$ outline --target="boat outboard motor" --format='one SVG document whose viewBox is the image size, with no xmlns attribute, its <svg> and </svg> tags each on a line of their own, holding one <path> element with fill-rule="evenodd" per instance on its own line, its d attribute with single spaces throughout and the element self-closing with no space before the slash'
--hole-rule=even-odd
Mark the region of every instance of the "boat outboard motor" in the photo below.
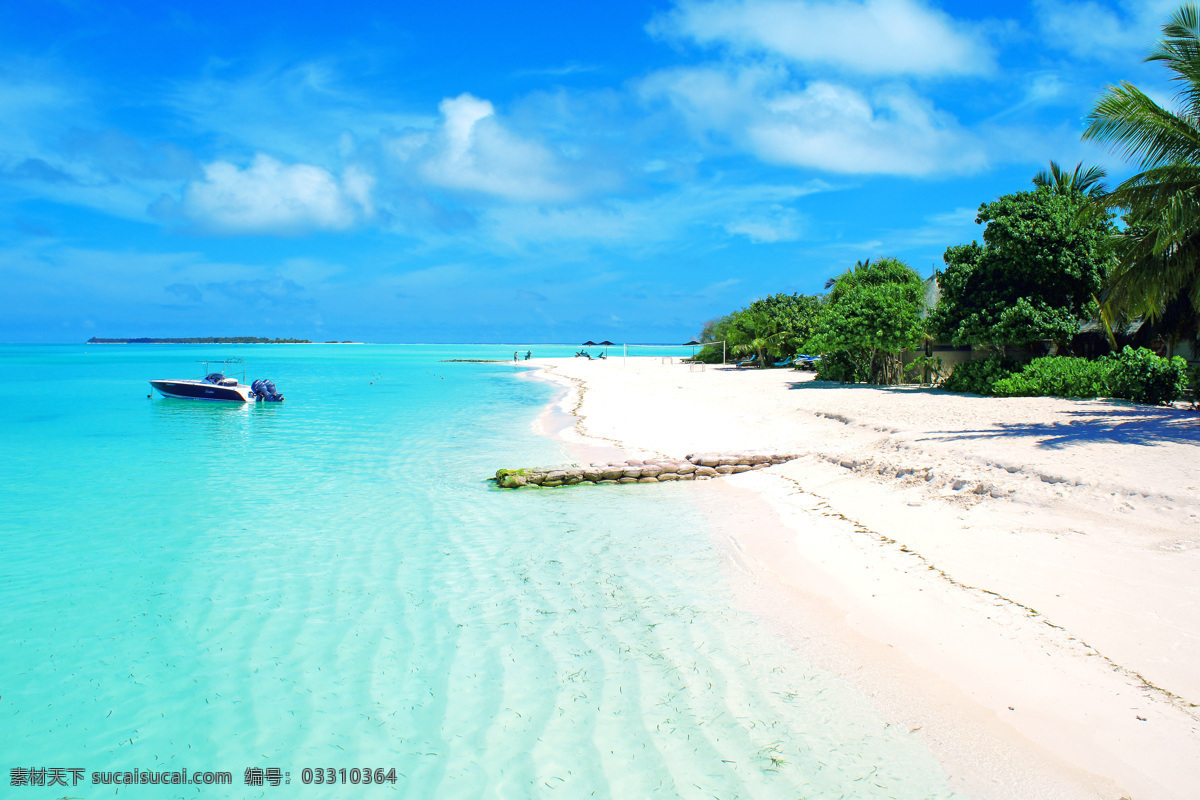
<svg viewBox="0 0 1200 800">
<path fill-rule="evenodd" d="M 268 402 L 283 402 L 284 397 L 277 393 L 276 386 L 272 381 L 264 379 L 254 380 L 252 387 L 252 393 L 259 399 Z"/>
</svg>

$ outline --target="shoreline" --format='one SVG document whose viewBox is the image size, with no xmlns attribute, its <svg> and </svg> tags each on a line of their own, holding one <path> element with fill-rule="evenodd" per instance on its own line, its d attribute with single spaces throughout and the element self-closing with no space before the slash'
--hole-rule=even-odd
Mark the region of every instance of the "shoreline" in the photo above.
<svg viewBox="0 0 1200 800">
<path fill-rule="evenodd" d="M 794 371 L 692 371 L 661 363 L 575 364 L 569 359 L 542 359 L 533 376 L 565 387 L 538 420 L 538 431 L 561 439 L 578 460 L 682 455 L 692 451 L 765 449 L 773 443 L 808 456 L 785 465 L 705 483 L 694 494 L 707 515 L 739 607 L 766 622 L 811 663 L 843 677 L 890 721 L 914 729 L 941 762 L 954 789 L 974 798 L 1185 798 L 1200 781 L 1200 718 L 1195 709 L 1199 619 L 1200 537 L 1195 536 L 1197 471 L 1177 460 L 1200 452 L 1200 437 L 1174 426 L 1181 417 L 1123 404 L 1032 398 L 1003 406 L 945 393 L 829 386 L 816 392 Z M 1105 438 L 1092 428 L 1046 457 L 1045 437 L 1064 436 L 1089 415 L 1136 421 L 1138 434 Z M 1119 597 L 1099 597 L 1114 580 L 1146 569 L 1157 573 L 1122 588 Z M 1161 448 L 1147 443 L 1157 424 L 1175 438 Z M 1011 412 L 1017 429 L 978 416 Z M 1119 626 L 1105 616 L 1126 604 Z M 1122 462 L 1108 471 L 1097 467 L 1115 455 Z M 941 406 L 932 425 L 922 409 Z M 1112 509 L 1098 508 L 1097 498 L 1107 496 Z"/>
</svg>

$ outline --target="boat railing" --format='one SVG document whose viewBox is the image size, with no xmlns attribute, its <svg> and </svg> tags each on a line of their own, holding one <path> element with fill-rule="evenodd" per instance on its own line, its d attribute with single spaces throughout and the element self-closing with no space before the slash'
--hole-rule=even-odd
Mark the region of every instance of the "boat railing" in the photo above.
<svg viewBox="0 0 1200 800">
<path fill-rule="evenodd" d="M 221 372 L 230 371 L 241 375 L 239 383 L 246 384 L 246 373 L 244 359 L 235 357 L 228 357 L 221 360 L 202 360 L 197 362 L 205 365 L 204 376 L 205 379 L 212 374 L 209 365 L 235 365 L 241 369 L 230 370 L 220 369 Z"/>
</svg>

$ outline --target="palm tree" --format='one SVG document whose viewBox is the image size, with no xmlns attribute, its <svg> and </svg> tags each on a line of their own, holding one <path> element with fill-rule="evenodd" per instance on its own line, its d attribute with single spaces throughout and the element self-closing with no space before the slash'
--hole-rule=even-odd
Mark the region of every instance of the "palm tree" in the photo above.
<svg viewBox="0 0 1200 800">
<path fill-rule="evenodd" d="M 1035 186 L 1049 188 L 1059 194 L 1084 194 L 1092 198 L 1099 198 L 1107 193 L 1107 186 L 1101 181 L 1106 175 L 1105 170 L 1098 166 L 1093 166 L 1084 171 L 1082 161 L 1077 165 L 1073 172 L 1067 172 L 1051 159 L 1049 171 L 1039 172 L 1032 180 Z"/>
<path fill-rule="evenodd" d="M 1109 87 L 1089 114 L 1083 138 L 1109 143 L 1126 157 L 1139 163 L 1143 171 L 1119 185 L 1110 193 L 1097 200 L 1105 209 L 1125 208 L 1127 227 L 1119 236 L 1116 249 L 1119 260 L 1103 297 L 1107 313 L 1116 317 L 1143 314 L 1155 320 L 1181 301 L 1200 311 L 1200 14 L 1192 3 L 1181 6 L 1164 25 L 1162 39 L 1145 61 L 1164 63 L 1178 87 L 1177 111 L 1166 110 L 1128 82 Z"/>
<path fill-rule="evenodd" d="M 781 354 L 780 339 L 789 333 L 786 331 L 782 331 L 768 336 L 758 336 L 733 346 L 733 352 L 738 355 L 753 354 L 757 356 L 757 367 L 767 367 L 770 359 L 777 357 Z"/>
<path fill-rule="evenodd" d="M 871 272 L 871 262 L 869 258 L 865 260 L 858 260 L 854 266 L 849 270 L 841 275 L 829 278 L 825 283 L 824 288 L 828 290 L 838 284 L 839 280 L 845 281 L 848 276 L 864 276 Z"/>
<path fill-rule="evenodd" d="M 778 325 L 764 312 L 750 307 L 742 312 L 728 333 L 733 352 L 738 355 L 756 354 L 757 358 L 757 366 L 766 367 L 769 357 L 779 356 L 783 337 L 789 335 L 788 331 L 778 329 Z"/>
</svg>

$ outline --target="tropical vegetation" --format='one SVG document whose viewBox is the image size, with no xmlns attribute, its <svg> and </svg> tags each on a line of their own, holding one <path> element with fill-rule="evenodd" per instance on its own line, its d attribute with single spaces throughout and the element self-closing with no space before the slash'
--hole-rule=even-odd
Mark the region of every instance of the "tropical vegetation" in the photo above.
<svg viewBox="0 0 1200 800">
<path fill-rule="evenodd" d="M 833 356 L 823 360 L 818 377 L 849 382 L 863 381 L 880 384 L 895 384 L 901 381 L 902 351 L 919 348 L 925 339 L 924 312 L 924 283 L 912 268 L 895 258 L 884 258 L 860 263 L 827 283 L 829 291 L 820 323 L 807 346 Z"/>
<path fill-rule="evenodd" d="M 977 242 L 949 247 L 944 254 L 946 269 L 937 276 L 941 297 L 929 319 L 931 331 L 954 345 L 977 345 L 991 348 L 1003 355 L 1007 348 L 1029 349 L 1049 340 L 1060 351 L 1079 333 L 1082 324 L 1097 314 L 1096 296 L 1113 265 L 1109 240 L 1115 229 L 1107 214 L 1092 214 L 1080 222 L 1080 214 L 1091 207 L 1102 172 L 1095 168 L 1081 174 L 1082 164 L 1072 173 L 1064 173 L 1051 161 L 1051 174 L 1042 173 L 1034 179 L 1036 189 L 1008 194 L 980 206 L 977 222 L 985 225 L 982 247 Z"/>
<path fill-rule="evenodd" d="M 91 344 L 277 344 L 312 343 L 309 339 L 252 337 L 197 337 L 175 338 L 112 338 L 92 337 L 86 343 Z"/>
<path fill-rule="evenodd" d="M 1108 144 L 1141 167 L 1139 173 L 1109 190 L 1103 169 L 1081 163 L 1069 170 L 1054 162 L 1033 178 L 1033 188 L 1006 194 L 980 205 L 976 221 L 984 227 L 982 241 L 948 247 L 934 282 L 926 285 L 909 266 L 894 258 L 860 261 L 826 283 L 824 296 L 775 294 L 705 325 L 703 342 L 724 341 L 734 355 L 754 356 L 761 365 L 802 352 L 822 355 L 818 378 L 846 382 L 899 383 L 907 360 L 910 368 L 930 363 L 917 353 L 935 341 L 986 355 L 957 365 L 942 388 L 988 395 L 1108 396 L 1146 403 L 1174 402 L 1186 390 L 1188 368 L 1173 352 L 1185 340 L 1200 349 L 1200 10 L 1189 2 L 1172 14 L 1147 61 L 1164 64 L 1178 90 L 1174 109 L 1165 108 L 1129 82 L 1107 88 L 1088 116 L 1083 138 Z M 1089 359 L 1072 356 L 1085 326 L 1105 330 L 1111 354 Z M 1143 347 L 1120 346 L 1119 337 L 1139 344 L 1164 343 L 1167 359 Z M 721 360 L 722 350 L 709 345 L 701 354 L 703 360 Z M 1085 352 L 1106 349 L 1093 338 Z"/>
<path fill-rule="evenodd" d="M 1131 400 L 1136 403 L 1153 405 L 1174 402 L 1182 396 L 1187 386 L 1187 364 L 1181 357 L 1163 358 L 1146 349 L 1127 346 L 1120 352 L 1097 359 L 1057 356 L 1036 358 L 1023 365 L 996 357 L 965 362 L 942 384 L 948 390 L 992 396 L 1053 396 L 1083 398 L 1106 397 Z"/>
<path fill-rule="evenodd" d="M 822 300 L 815 296 L 779 293 L 755 301 L 745 308 L 706 323 L 701 334 L 701 342 L 725 342 L 725 351 L 718 345 L 705 346 L 697 355 L 696 360 L 711 363 L 719 363 L 730 354 L 741 356 L 755 355 L 759 364 L 766 365 L 773 359 L 785 360 L 794 357 L 813 334 L 821 316 Z"/>
<path fill-rule="evenodd" d="M 1200 320 L 1200 15 L 1195 4 L 1187 3 L 1173 13 L 1164 27 L 1162 39 L 1145 61 L 1163 63 L 1177 89 L 1175 110 L 1164 108 L 1128 81 L 1108 88 L 1088 115 L 1083 138 L 1105 143 L 1143 169 L 1096 201 L 1101 208 L 1123 210 L 1127 224 L 1115 239 L 1118 261 L 1103 295 L 1107 321 L 1144 316 L 1153 321 L 1165 321 L 1172 349 L 1180 338 L 1197 336 Z"/>
<path fill-rule="evenodd" d="M 941 383 L 941 387 L 947 391 L 985 395 L 995 395 L 994 387 L 997 382 L 1018 372 L 1020 368 L 1015 360 L 998 356 L 970 360 L 957 365 L 946 379 Z"/>
</svg>

